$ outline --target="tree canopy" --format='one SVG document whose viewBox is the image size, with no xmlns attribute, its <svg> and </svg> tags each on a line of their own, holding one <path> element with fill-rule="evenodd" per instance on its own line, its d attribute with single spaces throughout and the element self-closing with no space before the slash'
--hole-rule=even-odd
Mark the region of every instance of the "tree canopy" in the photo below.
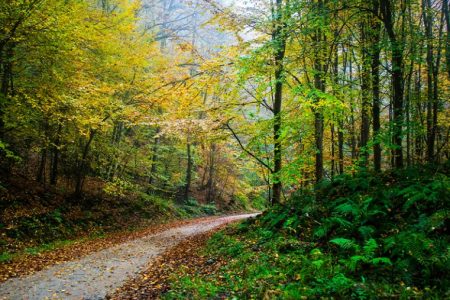
<svg viewBox="0 0 450 300">
<path fill-rule="evenodd" d="M 106 192 L 117 193 L 132 186 L 139 186 L 147 191 L 173 195 L 184 201 L 197 197 L 209 202 L 220 201 L 232 203 L 266 198 L 273 204 L 280 202 L 293 191 L 339 174 L 351 173 L 360 168 L 379 170 L 401 168 L 424 162 L 442 162 L 449 158 L 448 90 L 450 75 L 449 24 L 448 1 L 435 0 L 390 1 L 257 0 L 234 6 L 221 1 L 213 1 L 29 0 L 9 0 L 0 3 L 0 144 L 3 170 L 28 174 L 44 184 L 62 186 L 80 197 L 86 180 L 101 180 Z"/>
</svg>

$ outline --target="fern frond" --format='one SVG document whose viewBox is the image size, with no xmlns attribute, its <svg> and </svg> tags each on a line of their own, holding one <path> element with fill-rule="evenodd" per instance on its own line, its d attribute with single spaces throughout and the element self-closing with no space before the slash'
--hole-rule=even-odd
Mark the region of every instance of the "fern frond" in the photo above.
<svg viewBox="0 0 450 300">
<path fill-rule="evenodd" d="M 378 247 L 378 245 L 375 239 L 372 238 L 367 241 L 366 242 L 363 248 L 364 254 L 367 257 L 371 257 L 373 256 L 375 252 Z"/>
<path fill-rule="evenodd" d="M 335 244 L 342 248 L 347 250 L 350 249 L 356 249 L 360 247 L 352 240 L 344 238 L 336 238 L 331 240 L 330 241 L 330 242 Z"/>
<path fill-rule="evenodd" d="M 366 260 L 364 256 L 358 255 L 354 255 L 356 256 L 352 256 L 348 262 L 348 267 L 349 267 L 351 271 L 355 271 L 359 263 L 360 262 L 364 262 Z"/>
<path fill-rule="evenodd" d="M 375 232 L 375 228 L 372 226 L 360 226 L 358 229 L 358 231 L 364 239 L 368 238 L 369 237 Z"/>
<path fill-rule="evenodd" d="M 378 257 L 373 259 L 372 258 L 371 263 L 374 265 L 378 265 L 382 264 L 387 265 L 392 265 L 392 264 L 391 260 L 387 257 Z"/>
<path fill-rule="evenodd" d="M 335 208 L 335 212 L 345 215 L 350 215 L 356 216 L 360 214 L 358 206 L 353 203 L 349 201 L 340 205 Z"/>
</svg>

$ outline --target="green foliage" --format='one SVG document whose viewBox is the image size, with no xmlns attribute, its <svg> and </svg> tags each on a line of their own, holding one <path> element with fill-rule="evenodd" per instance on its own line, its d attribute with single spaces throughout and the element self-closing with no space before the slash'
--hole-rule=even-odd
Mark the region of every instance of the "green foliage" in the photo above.
<svg viewBox="0 0 450 300">
<path fill-rule="evenodd" d="M 133 184 L 125 180 L 123 180 L 119 178 L 114 178 L 114 180 L 110 182 L 106 183 L 106 184 L 104 188 L 105 193 L 116 196 L 125 196 L 126 193 L 132 191 L 136 190 L 136 186 Z"/>
<path fill-rule="evenodd" d="M 187 215 L 194 216 L 213 215 L 218 213 L 218 210 L 216 206 L 212 204 L 201 204 L 195 199 L 191 197 L 190 197 L 186 204 L 181 206 L 181 210 L 185 211 Z"/>
<path fill-rule="evenodd" d="M 447 166 L 424 166 L 379 174 L 362 173 L 339 176 L 333 180 L 320 183 L 314 190 L 303 190 L 293 195 L 288 203 L 270 209 L 257 218 L 235 226 L 227 231 L 216 234 L 210 241 L 207 250 L 209 256 L 226 257 L 228 263 L 219 270 L 217 274 L 192 278 L 187 286 L 183 278 L 179 283 L 173 283 L 171 291 L 167 295 L 168 299 L 189 298 L 217 298 L 221 297 L 243 299 L 253 298 L 290 299 L 328 297 L 352 299 L 401 298 L 444 298 L 449 296 L 448 292 L 450 264 L 449 241 L 448 233 L 450 188 Z"/>
<path fill-rule="evenodd" d="M 0 262 L 5 262 L 10 261 L 13 257 L 14 256 L 10 253 L 8 252 L 4 252 L 0 254 Z"/>
<path fill-rule="evenodd" d="M 21 159 L 20 157 L 14 154 L 14 152 L 8 149 L 8 145 L 1 140 L 0 141 L 0 154 L 4 154 L 6 158 L 17 161 L 20 161 Z"/>
<path fill-rule="evenodd" d="M 359 247 L 354 241 L 344 238 L 336 238 L 329 241 L 332 243 L 333 243 L 346 250 L 353 249 L 358 249 Z"/>
<path fill-rule="evenodd" d="M 63 247 L 71 244 L 75 242 L 72 240 L 59 240 L 61 241 L 57 241 L 50 243 L 44 244 L 34 247 L 26 248 L 24 252 L 28 254 L 37 255 L 42 252 L 54 250 L 54 249 Z"/>
</svg>

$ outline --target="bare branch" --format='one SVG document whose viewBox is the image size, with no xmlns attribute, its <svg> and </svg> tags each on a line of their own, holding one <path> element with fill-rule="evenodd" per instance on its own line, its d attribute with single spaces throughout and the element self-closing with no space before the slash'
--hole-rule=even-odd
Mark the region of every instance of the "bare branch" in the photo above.
<svg viewBox="0 0 450 300">
<path fill-rule="evenodd" d="M 245 152 L 256 160 L 263 166 L 266 168 L 272 173 L 274 172 L 272 168 L 266 163 L 249 150 L 243 145 L 240 139 L 236 133 L 231 127 L 229 124 L 229 122 L 228 121 L 225 125 L 231 132 L 234 137 L 243 151 Z"/>
</svg>

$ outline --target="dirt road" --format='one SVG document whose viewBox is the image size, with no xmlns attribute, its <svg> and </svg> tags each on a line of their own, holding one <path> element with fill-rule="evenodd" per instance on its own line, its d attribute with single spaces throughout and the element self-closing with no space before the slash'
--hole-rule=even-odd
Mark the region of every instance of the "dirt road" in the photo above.
<svg viewBox="0 0 450 300">
<path fill-rule="evenodd" d="M 18 278 L 13 278 L 0 284 L 0 299 L 103 299 L 107 293 L 120 286 L 131 277 L 142 271 L 150 260 L 187 237 L 208 231 L 223 224 L 255 216 L 257 214 L 244 214 L 197 221 L 183 226 L 174 228 L 118 245 L 98 252 L 92 253 L 80 259 L 52 266 L 29 276 Z"/>
</svg>

